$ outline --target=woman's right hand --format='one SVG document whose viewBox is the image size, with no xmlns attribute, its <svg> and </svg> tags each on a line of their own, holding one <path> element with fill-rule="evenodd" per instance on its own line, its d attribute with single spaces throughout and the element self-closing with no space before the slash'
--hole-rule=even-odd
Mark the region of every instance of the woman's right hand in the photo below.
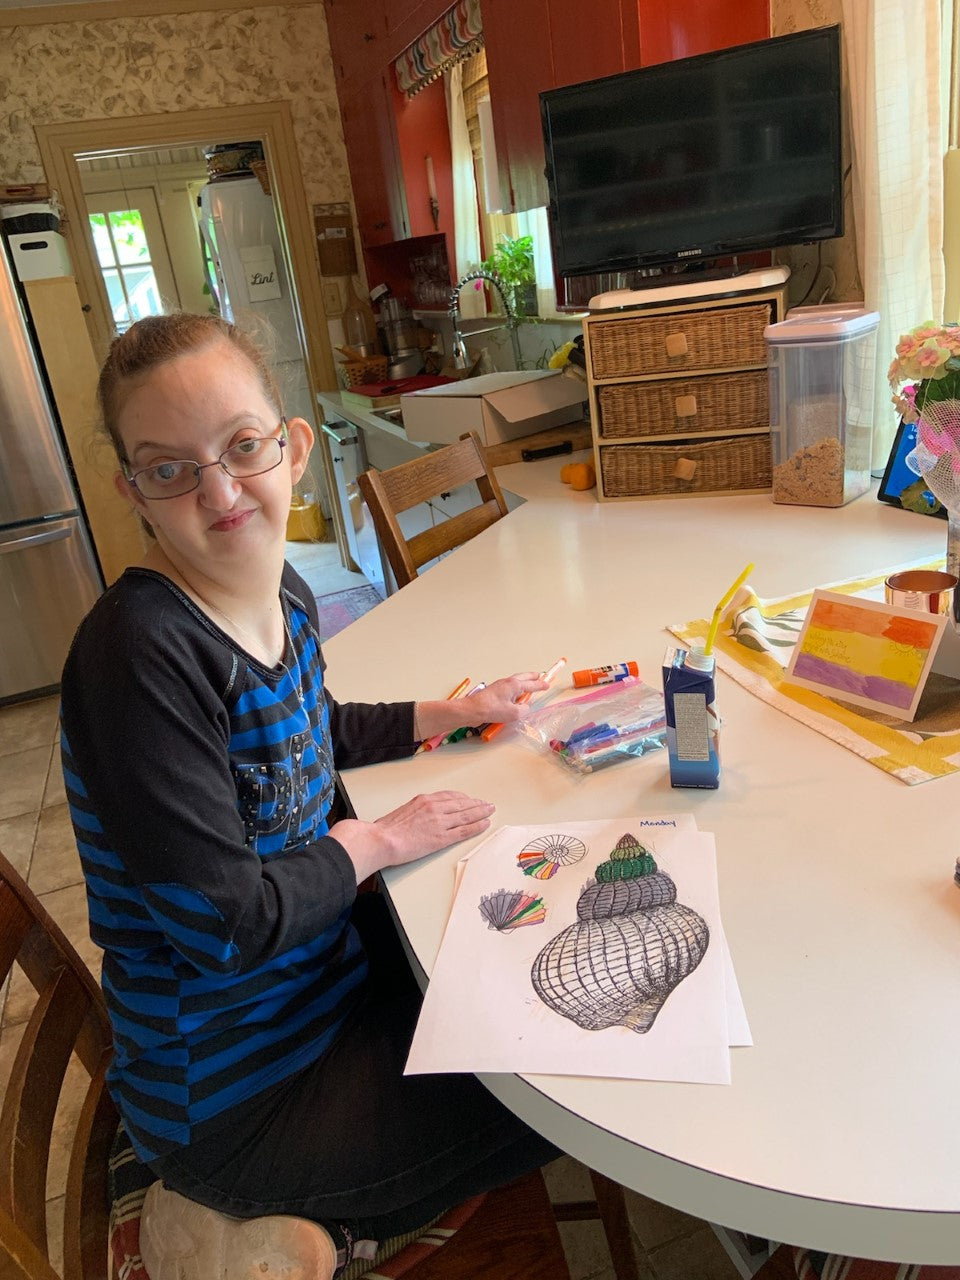
<svg viewBox="0 0 960 1280">
<path fill-rule="evenodd" d="M 417 796 L 372 823 L 351 819 L 342 820 L 331 828 L 329 834 L 341 843 L 356 868 L 358 883 L 375 872 L 389 866 L 401 865 L 479 834 L 489 827 L 494 805 L 457 791 L 440 791 Z"/>
</svg>

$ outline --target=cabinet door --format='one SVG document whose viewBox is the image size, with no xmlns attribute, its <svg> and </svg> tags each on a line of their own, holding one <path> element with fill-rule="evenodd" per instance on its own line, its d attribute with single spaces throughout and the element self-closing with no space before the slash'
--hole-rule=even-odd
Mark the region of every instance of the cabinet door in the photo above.
<svg viewBox="0 0 960 1280">
<path fill-rule="evenodd" d="M 393 112 L 384 77 L 380 76 L 363 85 L 348 97 L 341 98 L 341 113 L 361 243 L 367 248 L 408 237 L 409 229 Z"/>
<path fill-rule="evenodd" d="M 338 85 L 344 82 L 369 78 L 372 73 L 380 73 L 387 54 L 385 0 L 324 0 L 324 4 L 335 75 Z"/>
<path fill-rule="evenodd" d="M 512 208 L 519 211 L 547 204 L 539 92 L 549 89 L 617 73 L 633 63 L 635 43 L 622 19 L 621 8 L 628 0 L 592 0 L 589 21 L 585 21 L 580 0 L 483 0 L 482 5 L 492 111 L 501 173 L 501 189 L 512 193 Z"/>
<path fill-rule="evenodd" d="M 658 62 L 769 37 L 768 0 L 704 0 L 696 5 L 663 4 L 663 0 L 592 0 L 587 18 L 579 0 L 481 0 L 492 107 L 503 191 L 511 194 L 513 210 L 524 210 L 548 203 L 538 94 L 545 90 L 594 79 Z"/>
<path fill-rule="evenodd" d="M 560 87 L 614 74 L 634 65 L 632 52 L 625 50 L 625 25 L 621 17 L 621 7 L 630 8 L 623 0 L 592 0 L 587 22 L 581 0 L 550 0 L 550 40 L 553 64 L 553 87 Z"/>
<path fill-rule="evenodd" d="M 547 203 L 538 93 L 553 86 L 553 69 L 550 41 L 549 0 L 481 0 L 492 112 L 504 202 L 514 211 L 533 208 Z"/>
<path fill-rule="evenodd" d="M 664 5 L 661 0 L 634 0 L 639 16 L 642 65 L 646 66 L 767 38 L 770 34 L 769 0 L 699 0 L 696 5 Z"/>
</svg>

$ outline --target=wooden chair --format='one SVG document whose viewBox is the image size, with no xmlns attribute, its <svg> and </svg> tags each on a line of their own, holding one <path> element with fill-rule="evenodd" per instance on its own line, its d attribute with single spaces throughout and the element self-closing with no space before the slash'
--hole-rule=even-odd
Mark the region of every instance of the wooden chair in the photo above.
<svg viewBox="0 0 960 1280">
<path fill-rule="evenodd" d="M 469 431 L 455 443 L 384 471 L 369 470 L 358 477 L 358 484 L 371 513 L 375 529 L 400 588 L 416 578 L 421 567 L 439 555 L 462 545 L 508 512 L 498 482 L 486 462 L 483 447 L 477 434 Z M 476 483 L 480 499 L 479 504 L 408 539 L 404 536 L 397 519 L 398 515 L 430 499 L 472 481 Z"/>
<path fill-rule="evenodd" d="M 105 1074 L 112 1052 L 111 1031 L 101 991 L 74 948 L 13 867 L 0 854 L 0 982 L 17 962 L 36 991 L 36 1003 L 23 1031 L 0 1112 L 0 1272 L 5 1280 L 57 1280 L 50 1260 L 46 1214 L 46 1186 L 53 1125 L 62 1083 L 74 1052 L 90 1080 L 70 1146 L 63 1228 L 64 1280 L 102 1280 L 111 1275 L 108 1248 L 107 1160 L 119 1116 L 105 1087 Z"/>
<path fill-rule="evenodd" d="M 118 1270 L 109 1250 L 108 1161 L 120 1118 L 104 1084 L 112 1049 L 111 1030 L 101 990 L 72 945 L 10 863 L 0 853 L 0 984 L 18 963 L 36 991 L 36 1002 L 23 1032 L 0 1110 L 0 1275 L 5 1280 L 60 1280 L 51 1262 L 46 1213 L 46 1186 L 55 1114 L 65 1075 L 74 1053 L 90 1078 L 77 1125 L 71 1139 L 63 1227 L 63 1280 L 116 1280 Z M 412 1280 L 570 1280 L 556 1223 L 558 1218 L 601 1216 L 597 1205 L 551 1206 L 542 1177 L 537 1172 L 450 1211 L 451 1224 L 410 1244 L 376 1267 L 376 1275 L 401 1275 Z M 368 1268 L 354 1263 L 351 1272 L 362 1275 Z M 135 1244 L 126 1257 L 136 1256 Z"/>
</svg>

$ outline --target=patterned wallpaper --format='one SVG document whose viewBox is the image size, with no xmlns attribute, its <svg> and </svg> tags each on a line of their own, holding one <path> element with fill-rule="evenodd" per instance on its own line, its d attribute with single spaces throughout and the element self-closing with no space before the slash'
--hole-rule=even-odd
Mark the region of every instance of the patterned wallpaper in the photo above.
<svg viewBox="0 0 960 1280">
<path fill-rule="evenodd" d="M 856 258 L 856 243 L 851 196 L 851 184 L 848 176 L 845 188 L 845 220 L 846 233 L 842 238 L 823 242 L 821 275 L 806 302 L 812 304 L 818 301 L 823 289 L 832 284 L 829 301 L 861 300 L 864 296 Z M 841 22 L 841 0 L 771 0 L 771 35 L 776 36 Z M 813 281 L 818 252 L 816 246 L 803 246 L 776 252 L 777 260 L 790 264 L 792 273 L 789 289 L 790 304 L 796 305 Z M 851 157 L 850 137 L 844 136 L 845 163 L 849 165 Z M 831 270 L 836 283 L 831 283 Z"/>
<path fill-rule="evenodd" d="M 45 182 L 33 128 L 36 124 L 130 116 L 288 99 L 291 104 L 309 204 L 349 200 L 350 187 L 323 4 L 284 6 L 6 27 L 0 39 L 0 182 L 7 184 Z"/>
</svg>

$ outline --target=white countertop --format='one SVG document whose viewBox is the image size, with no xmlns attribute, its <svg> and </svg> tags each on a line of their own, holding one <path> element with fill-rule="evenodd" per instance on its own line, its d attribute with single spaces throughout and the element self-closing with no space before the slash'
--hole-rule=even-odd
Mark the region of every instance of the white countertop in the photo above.
<svg viewBox="0 0 960 1280">
<path fill-rule="evenodd" d="M 960 775 L 909 788 L 719 676 L 723 775 L 719 792 L 671 790 L 665 751 L 577 779 L 506 731 L 490 745 L 471 742 L 345 775 L 359 816 L 373 819 L 421 791 L 451 787 L 495 801 L 497 824 L 558 821 L 688 810 L 717 838 L 721 912 L 756 1045 L 732 1051 L 733 1081 L 730 1087 L 504 1074 L 483 1079 L 512 1109 L 584 1162 L 662 1202 L 754 1234 L 852 1254 L 944 1264 L 960 1262 L 960 1104 L 960 891 L 953 885 Z M 330 690 L 341 700 L 439 697 L 466 675 L 477 679 L 548 665 L 562 653 L 572 669 L 636 658 L 649 682 L 659 685 L 668 624 L 706 615 L 747 561 L 757 562 L 751 581 L 763 597 L 774 597 L 943 552 L 945 524 L 881 505 L 869 494 L 839 510 L 777 506 L 766 496 L 603 504 L 559 484 L 560 457 L 501 469 L 500 480 L 530 500 L 326 644 Z M 429 974 L 439 944 L 461 846 L 387 874 L 388 889 L 414 955 Z"/>
</svg>

